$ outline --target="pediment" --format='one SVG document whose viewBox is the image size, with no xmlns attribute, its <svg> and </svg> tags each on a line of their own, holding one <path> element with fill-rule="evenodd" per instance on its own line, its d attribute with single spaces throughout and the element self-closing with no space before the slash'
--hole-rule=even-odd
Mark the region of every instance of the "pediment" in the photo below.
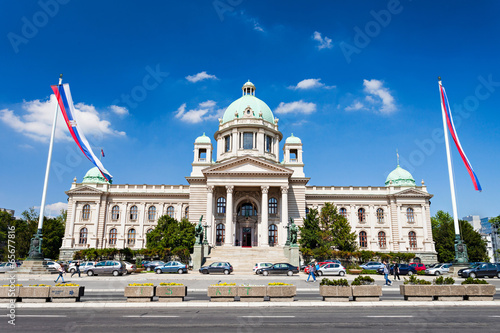
<svg viewBox="0 0 500 333">
<path fill-rule="evenodd" d="M 426 197 L 430 198 L 434 195 L 428 193 L 428 192 L 423 191 L 416 188 L 409 188 L 396 193 L 394 195 L 398 197 Z"/>
<path fill-rule="evenodd" d="M 221 175 L 225 174 L 234 175 L 266 175 L 289 176 L 293 175 L 293 170 L 253 157 L 245 156 L 210 167 L 201 171 L 206 175 Z"/>
<path fill-rule="evenodd" d="M 85 185 L 81 185 L 74 188 L 65 192 L 67 195 L 72 194 L 90 194 L 99 195 L 103 193 L 105 193 L 104 192 L 93 187 Z"/>
</svg>

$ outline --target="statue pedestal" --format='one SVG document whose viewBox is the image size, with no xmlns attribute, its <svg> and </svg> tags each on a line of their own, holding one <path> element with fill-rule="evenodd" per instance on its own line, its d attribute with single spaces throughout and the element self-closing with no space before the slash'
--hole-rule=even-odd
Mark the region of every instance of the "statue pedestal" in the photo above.
<svg viewBox="0 0 500 333">
<path fill-rule="evenodd" d="M 299 251 L 299 247 L 296 245 L 291 245 L 289 249 L 289 263 L 292 265 L 299 267 L 300 270 L 299 264 L 300 266 Z"/>
<path fill-rule="evenodd" d="M 283 248 L 283 251 L 284 255 L 288 260 L 290 263 L 290 247 L 289 245 L 285 245 Z"/>
<path fill-rule="evenodd" d="M 48 274 L 57 273 L 57 271 L 55 270 L 49 270 L 46 265 L 43 265 L 43 260 L 25 260 L 22 266 L 14 269 L 15 272 L 23 274 Z"/>
<path fill-rule="evenodd" d="M 192 257 L 193 265 L 193 270 L 198 270 L 202 265 L 204 261 L 204 248 L 203 244 L 196 244 L 195 243 Z"/>
</svg>

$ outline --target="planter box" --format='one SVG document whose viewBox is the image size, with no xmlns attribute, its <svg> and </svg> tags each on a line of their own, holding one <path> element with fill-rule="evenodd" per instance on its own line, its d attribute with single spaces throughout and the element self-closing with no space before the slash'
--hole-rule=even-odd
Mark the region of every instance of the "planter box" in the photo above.
<svg viewBox="0 0 500 333">
<path fill-rule="evenodd" d="M 49 297 L 50 287 L 37 287 L 23 286 L 22 288 L 21 286 L 19 293 L 19 297 L 21 298 L 22 302 L 33 302 L 31 303 L 47 302 L 49 301 Z"/>
<path fill-rule="evenodd" d="M 362 285 L 360 286 L 351 286 L 353 298 L 354 301 L 380 301 L 380 296 L 382 296 L 382 287 L 377 285 Z"/>
<path fill-rule="evenodd" d="M 207 292 L 207 296 L 209 296 L 211 302 L 230 302 L 234 301 L 235 296 L 237 296 L 237 286 L 209 286 Z"/>
<path fill-rule="evenodd" d="M 184 301 L 184 297 L 187 296 L 187 286 L 184 286 L 174 285 L 172 286 L 157 286 L 156 289 L 155 295 L 159 297 L 159 301 L 162 302 L 180 302 Z"/>
<path fill-rule="evenodd" d="M 464 299 L 465 291 L 465 287 L 461 285 L 432 285 L 432 287 L 434 299 L 441 301 L 461 301 Z"/>
<path fill-rule="evenodd" d="M 468 300 L 479 301 L 493 301 L 493 298 L 496 293 L 496 286 L 489 284 L 471 284 L 462 286 L 465 287 L 465 292 L 464 299 Z"/>
<path fill-rule="evenodd" d="M 125 286 L 124 296 L 127 297 L 127 302 L 151 302 L 155 294 L 155 287 L 153 286 Z"/>
<path fill-rule="evenodd" d="M 50 287 L 49 297 L 50 295 L 52 302 L 80 302 L 80 297 L 84 296 L 84 292 L 85 286 L 65 286 L 67 287 L 59 286 Z"/>
<path fill-rule="evenodd" d="M 332 301 L 337 302 L 341 301 L 348 302 L 350 298 L 352 295 L 352 291 L 351 287 L 347 286 L 330 286 L 322 285 L 324 286 L 320 286 L 320 294 L 323 298 L 323 301 Z"/>
<path fill-rule="evenodd" d="M 349 273 L 352 274 L 354 274 L 359 275 L 362 271 L 362 269 L 349 269 Z"/>
<path fill-rule="evenodd" d="M 461 285 L 400 285 L 400 294 L 403 295 L 405 300 L 414 301 L 430 301 L 434 300 L 447 301 L 460 301 L 464 299 L 465 293 L 465 287 Z"/>
<path fill-rule="evenodd" d="M 265 296 L 267 296 L 267 290 L 266 286 L 238 286 L 237 293 L 237 294 L 240 298 L 240 301 L 249 302 L 255 302 L 264 301 Z"/>
<path fill-rule="evenodd" d="M 139 273 L 140 272 L 145 271 L 145 268 L 136 268 L 135 273 Z"/>
<path fill-rule="evenodd" d="M 273 302 L 293 302 L 294 300 L 294 296 L 296 296 L 296 286 L 292 285 L 288 285 L 290 286 L 267 286 L 267 296 L 269 296 L 270 301 Z"/>
<path fill-rule="evenodd" d="M 0 303 L 7 303 L 16 301 L 20 301 L 19 292 L 22 287 L 18 286 L 15 286 L 12 290 L 10 286 L 0 286 Z"/>
</svg>

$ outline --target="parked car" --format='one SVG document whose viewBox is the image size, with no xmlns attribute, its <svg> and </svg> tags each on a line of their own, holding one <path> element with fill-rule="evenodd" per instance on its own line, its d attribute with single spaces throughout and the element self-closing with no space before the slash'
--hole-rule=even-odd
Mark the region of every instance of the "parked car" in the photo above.
<svg viewBox="0 0 500 333">
<path fill-rule="evenodd" d="M 317 262 L 317 265 L 320 267 L 326 264 L 332 263 L 336 263 L 342 265 L 340 261 L 335 259 L 327 259 L 329 260 L 320 261 L 322 262 Z M 302 269 L 305 273 L 309 274 L 309 266 L 307 266 Z M 315 274 L 318 275 L 318 273 Z"/>
<path fill-rule="evenodd" d="M 9 272 L 18 267 L 15 263 L 7 262 L 3 262 L 5 263 L 0 263 L 0 272 Z"/>
<path fill-rule="evenodd" d="M 124 261 L 124 262 L 126 266 L 127 273 L 130 274 L 136 271 L 136 265 L 126 261 Z"/>
<path fill-rule="evenodd" d="M 165 263 L 164 261 L 157 260 L 153 261 L 150 261 L 142 266 L 148 271 L 154 271 L 156 267 L 162 265 L 162 266 L 166 264 Z"/>
<path fill-rule="evenodd" d="M 176 272 L 180 274 L 187 273 L 188 269 L 187 265 L 177 261 L 170 261 L 162 265 L 156 266 L 155 271 L 157 274 L 166 273 L 174 273 Z"/>
<path fill-rule="evenodd" d="M 233 268 L 231 264 L 228 262 L 216 262 L 206 266 L 204 266 L 199 269 L 199 272 L 203 274 L 216 273 L 223 273 L 227 275 L 233 272 Z"/>
<path fill-rule="evenodd" d="M 468 268 L 462 269 L 458 271 L 458 275 L 464 278 L 471 277 L 471 278 L 482 277 L 490 277 L 492 278 L 496 276 L 500 279 L 500 273 L 499 268 L 496 264 L 488 263 L 483 263 L 481 264 L 477 264 L 472 266 Z"/>
<path fill-rule="evenodd" d="M 399 264 L 399 268 L 398 266 L 399 271 L 399 275 L 407 275 L 412 276 L 410 275 L 416 274 L 416 269 L 413 267 L 407 264 Z M 389 270 L 389 274 L 392 275 L 394 274 L 394 265 L 391 265 Z M 383 271 L 385 270 L 382 268 L 380 268 L 376 271 L 380 274 L 384 274 Z"/>
<path fill-rule="evenodd" d="M 95 263 L 94 261 L 86 261 L 84 262 L 80 262 L 80 271 L 82 272 L 88 267 L 92 267 L 96 264 Z M 76 261 L 73 261 L 69 266 L 67 269 L 68 272 L 73 273 L 76 271 L 76 267 L 75 265 Z"/>
<path fill-rule="evenodd" d="M 86 267 L 83 273 L 85 273 L 89 276 L 97 275 L 112 274 L 113 276 L 117 276 L 122 275 L 127 273 L 126 266 L 124 262 L 112 260 L 106 261 L 101 261 L 97 263 L 93 266 Z"/>
<path fill-rule="evenodd" d="M 54 261 L 44 261 L 44 263 L 50 271 L 51 270 L 58 270 L 61 266 L 60 264 Z"/>
<path fill-rule="evenodd" d="M 377 270 L 384 267 L 384 264 L 379 262 L 373 262 L 373 261 L 359 266 L 362 267 L 360 268 L 367 270 Z"/>
<path fill-rule="evenodd" d="M 325 275 L 335 275 L 344 276 L 346 273 L 346 269 L 341 264 L 337 263 L 326 263 L 321 266 L 318 271 L 318 275 L 322 276 Z"/>
<path fill-rule="evenodd" d="M 449 273 L 449 267 L 451 267 L 447 264 L 440 264 L 436 265 L 432 266 L 434 267 L 428 268 L 425 271 L 426 276 L 427 275 L 434 275 L 438 276 L 444 274 Z"/>
<path fill-rule="evenodd" d="M 259 274 L 257 272 L 259 269 L 272 266 L 272 263 L 264 263 L 260 262 L 262 263 L 256 263 L 254 266 L 253 271 L 255 274 Z"/>
<path fill-rule="evenodd" d="M 410 263 L 409 265 L 415 268 L 417 272 L 418 271 L 425 271 L 426 269 L 426 268 L 425 264 L 421 263 Z"/>
<path fill-rule="evenodd" d="M 299 271 L 298 267 L 287 263 L 277 263 L 273 265 L 268 267 L 262 268 L 257 271 L 257 273 L 265 276 L 272 275 L 281 274 L 285 274 L 289 276 L 291 276 L 295 273 L 299 273 Z"/>
</svg>

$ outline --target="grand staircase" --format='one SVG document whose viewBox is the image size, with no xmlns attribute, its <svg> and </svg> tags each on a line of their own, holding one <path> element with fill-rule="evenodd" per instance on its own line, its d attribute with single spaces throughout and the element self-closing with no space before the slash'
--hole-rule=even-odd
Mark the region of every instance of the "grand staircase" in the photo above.
<svg viewBox="0 0 500 333">
<path fill-rule="evenodd" d="M 278 246 L 274 247 L 255 247 L 249 248 L 220 246 L 222 247 L 216 247 L 211 249 L 211 253 L 206 258 L 206 264 L 209 264 L 213 262 L 228 262 L 233 266 L 234 274 L 239 274 L 252 273 L 252 270 L 255 264 L 259 262 L 280 263 L 288 262 L 289 260 L 284 256 L 283 248 Z"/>
</svg>

